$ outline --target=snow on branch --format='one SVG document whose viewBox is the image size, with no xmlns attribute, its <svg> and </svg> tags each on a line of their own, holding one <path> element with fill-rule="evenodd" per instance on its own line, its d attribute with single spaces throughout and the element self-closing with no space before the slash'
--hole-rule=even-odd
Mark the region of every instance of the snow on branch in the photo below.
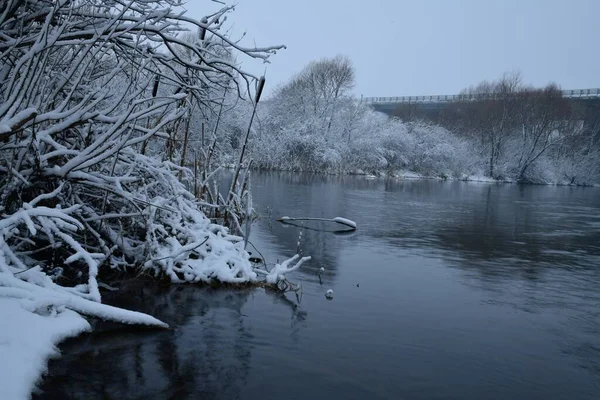
<svg viewBox="0 0 600 400">
<path fill-rule="evenodd" d="M 240 68 L 237 60 L 240 55 L 264 60 L 284 46 L 243 47 L 223 29 L 225 17 L 234 7 L 225 7 L 197 21 L 177 11 L 182 4 L 179 0 L 84 1 L 40 1 L 18 2 L 10 0 L 0 14 L 0 189 L 0 296 L 20 298 L 33 312 L 40 307 L 65 307 L 84 314 L 123 322 L 165 326 L 150 317 L 101 305 L 102 282 L 98 281 L 102 269 L 134 270 L 167 277 L 173 282 L 211 282 L 234 283 L 261 282 L 245 250 L 244 238 L 232 235 L 240 233 L 243 219 L 253 214 L 246 177 L 231 199 L 224 200 L 210 186 L 214 180 L 209 156 L 217 147 L 214 143 L 226 93 L 249 98 L 247 90 L 258 79 Z M 211 151 L 206 150 L 193 124 L 196 113 L 211 117 Z M 192 172 L 189 147 L 204 157 Z M 235 232 L 213 222 L 224 216 Z M 185 25 L 199 29 L 195 35 Z"/>
<path fill-rule="evenodd" d="M 288 216 L 283 216 L 276 221 L 284 223 L 295 221 L 313 221 L 328 222 L 332 222 L 340 224 L 350 228 L 353 230 L 357 230 L 357 224 L 352 220 L 340 217 L 336 217 L 332 219 L 321 218 L 301 217 L 297 217 L 293 218 Z"/>
<path fill-rule="evenodd" d="M 272 284 L 276 284 L 281 281 L 286 281 L 286 274 L 295 271 L 301 267 L 301 265 L 310 260 L 312 258 L 310 256 L 301 258 L 297 253 L 296 255 L 289 259 L 281 263 L 277 263 L 270 271 L 262 270 L 257 270 L 258 273 L 265 275 L 265 279 L 267 283 Z M 296 261 L 297 261 L 295 265 L 289 266 Z"/>
</svg>

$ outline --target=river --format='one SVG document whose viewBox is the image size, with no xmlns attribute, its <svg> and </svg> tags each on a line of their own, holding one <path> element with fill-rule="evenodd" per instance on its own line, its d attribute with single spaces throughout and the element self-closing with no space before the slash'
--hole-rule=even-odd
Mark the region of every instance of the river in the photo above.
<svg viewBox="0 0 600 400">
<path fill-rule="evenodd" d="M 600 188 L 586 188 L 455 182 L 370 179 L 363 177 L 276 173 L 262 173 L 252 176 L 254 204 L 261 217 L 252 230 L 251 241 L 270 264 L 295 254 L 300 236 L 300 251 L 313 259 L 288 278 L 303 285 L 299 303 L 294 293 L 283 295 L 264 290 L 216 290 L 187 286 L 166 286 L 136 282 L 123 283 L 121 291 L 105 296 L 106 302 L 150 313 L 173 326 L 171 331 L 142 331 L 99 322 L 96 332 L 61 344 L 62 357 L 50 362 L 49 373 L 34 398 L 87 399 L 531 399 L 600 399 Z M 355 235 L 334 234 L 330 223 L 305 223 L 304 229 L 275 222 L 282 215 L 353 219 L 359 226 Z M 323 296 L 328 288 L 335 292 L 332 301 Z"/>
</svg>

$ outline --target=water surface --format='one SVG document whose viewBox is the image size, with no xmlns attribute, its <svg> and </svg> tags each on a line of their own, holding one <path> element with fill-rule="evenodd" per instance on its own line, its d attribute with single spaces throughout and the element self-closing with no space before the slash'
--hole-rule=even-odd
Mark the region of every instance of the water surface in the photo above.
<svg viewBox="0 0 600 400">
<path fill-rule="evenodd" d="M 277 173 L 254 174 L 253 179 L 254 203 L 262 217 L 253 228 L 251 241 L 270 264 L 295 254 L 300 236 L 300 251 L 314 260 L 288 278 L 303 285 L 300 304 L 292 293 L 282 296 L 262 289 L 229 291 L 184 286 L 172 287 L 130 282 L 114 295 L 105 295 L 106 302 L 151 313 L 175 328 L 165 332 L 131 330 L 100 323 L 97 332 L 63 344 L 63 356 L 50 364 L 50 373 L 36 397 L 68 399 L 260 399 L 595 399 L 600 399 L 600 189 L 592 188 L 553 187 L 429 181 L 407 181 Z M 331 225 L 308 223 L 302 229 L 273 222 L 282 215 L 332 218 L 338 215 L 355 220 L 360 228 L 354 235 L 340 235 L 313 229 L 335 230 Z M 323 295 L 329 287 L 335 291 L 334 299 L 328 302 Z M 326 269 L 320 282 L 317 270 Z"/>
</svg>

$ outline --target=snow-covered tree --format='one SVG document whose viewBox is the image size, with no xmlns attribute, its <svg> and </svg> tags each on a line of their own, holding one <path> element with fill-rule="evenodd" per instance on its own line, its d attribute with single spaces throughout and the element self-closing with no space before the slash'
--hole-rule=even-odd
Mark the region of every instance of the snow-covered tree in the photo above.
<svg viewBox="0 0 600 400">
<path fill-rule="evenodd" d="M 491 82 L 483 82 L 463 92 L 464 100 L 448 105 L 444 111 L 443 125 L 473 141 L 473 147 L 483 156 L 487 157 L 486 176 L 523 182 L 590 183 L 589 177 L 575 179 L 560 172 L 567 165 L 576 166 L 580 161 L 585 165 L 593 152 L 585 152 L 586 157 L 576 157 L 582 149 L 581 143 L 589 143 L 588 139 L 593 138 L 593 119 L 588 115 L 578 115 L 577 111 L 562 94 L 558 86 L 552 83 L 540 89 L 523 84 L 519 74 L 504 74 L 501 79 Z M 568 153 L 575 158 L 567 162 L 565 158 Z"/>
</svg>

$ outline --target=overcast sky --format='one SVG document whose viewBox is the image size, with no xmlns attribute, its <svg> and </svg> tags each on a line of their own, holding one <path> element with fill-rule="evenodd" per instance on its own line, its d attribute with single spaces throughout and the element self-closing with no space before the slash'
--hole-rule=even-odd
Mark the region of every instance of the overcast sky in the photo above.
<svg viewBox="0 0 600 400">
<path fill-rule="evenodd" d="M 227 19 L 237 34 L 247 32 L 246 44 L 254 42 L 258 45 L 286 44 L 287 48 L 271 58 L 267 73 L 268 86 L 272 88 L 301 70 L 310 61 L 339 54 L 346 55 L 352 60 L 356 70 L 355 94 L 367 96 L 383 96 L 453 94 L 484 79 L 495 79 L 507 71 L 520 70 L 526 83 L 541 85 L 554 81 L 564 89 L 600 88 L 600 0 L 312 0 L 238 0 L 238 7 Z M 189 15 L 198 18 L 215 7 L 209 0 L 188 0 Z M 244 62 L 244 68 L 260 75 L 265 68 L 262 64 Z"/>
</svg>

